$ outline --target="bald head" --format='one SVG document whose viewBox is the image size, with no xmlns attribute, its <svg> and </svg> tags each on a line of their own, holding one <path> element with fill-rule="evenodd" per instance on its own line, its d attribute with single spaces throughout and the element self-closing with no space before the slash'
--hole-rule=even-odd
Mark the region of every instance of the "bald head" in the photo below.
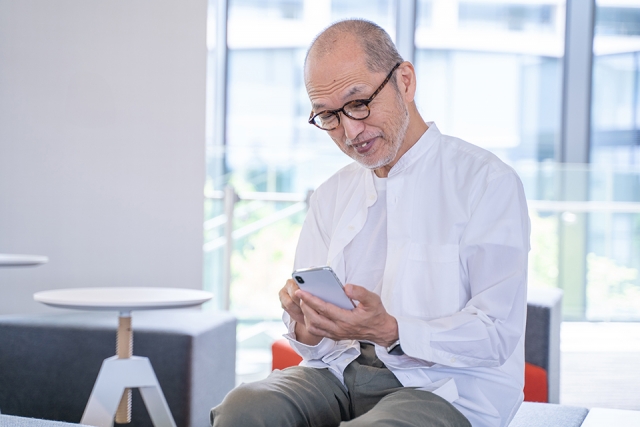
<svg viewBox="0 0 640 427">
<path fill-rule="evenodd" d="M 320 33 L 312 43 L 305 58 L 305 69 L 310 59 L 319 60 L 331 55 L 332 53 L 348 44 L 353 47 L 353 53 L 362 55 L 368 70 L 373 73 L 386 73 L 398 63 L 403 61 L 389 35 L 378 25 L 370 21 L 359 19 L 348 19 L 333 24 Z"/>
</svg>

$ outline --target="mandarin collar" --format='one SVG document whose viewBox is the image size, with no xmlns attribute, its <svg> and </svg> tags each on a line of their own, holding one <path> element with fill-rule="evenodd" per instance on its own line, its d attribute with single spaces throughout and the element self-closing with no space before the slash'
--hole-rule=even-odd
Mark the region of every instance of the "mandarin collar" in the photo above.
<svg viewBox="0 0 640 427">
<path fill-rule="evenodd" d="M 398 161 L 391 169 L 389 173 L 389 177 L 399 174 L 421 157 L 428 153 L 435 144 L 437 140 L 441 137 L 441 134 L 434 122 L 426 122 L 428 128 L 419 139 Z"/>
</svg>

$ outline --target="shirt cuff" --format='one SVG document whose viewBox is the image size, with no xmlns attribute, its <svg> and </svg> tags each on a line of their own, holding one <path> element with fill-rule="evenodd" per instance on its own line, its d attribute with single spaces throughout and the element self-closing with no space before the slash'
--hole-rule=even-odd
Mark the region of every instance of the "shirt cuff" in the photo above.
<svg viewBox="0 0 640 427">
<path fill-rule="evenodd" d="M 409 317 L 402 317 L 398 316 L 396 319 L 398 324 L 399 338 L 401 347 L 405 354 L 414 358 L 424 360 L 430 362 L 435 362 L 434 355 L 431 345 L 431 334 L 428 327 L 424 321 Z"/>
<path fill-rule="evenodd" d="M 289 315 L 285 312 L 283 315 L 283 320 L 288 329 L 288 333 L 283 335 L 284 338 L 288 339 L 291 346 L 304 360 L 319 360 L 334 350 L 337 342 L 329 338 L 323 337 L 319 343 L 313 346 L 297 341 L 295 329 L 297 322 L 291 319 Z"/>
</svg>

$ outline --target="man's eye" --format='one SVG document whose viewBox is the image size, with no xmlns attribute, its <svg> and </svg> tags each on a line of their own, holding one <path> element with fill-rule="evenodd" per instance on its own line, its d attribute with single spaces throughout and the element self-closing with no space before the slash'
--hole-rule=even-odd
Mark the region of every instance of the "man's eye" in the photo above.
<svg viewBox="0 0 640 427">
<path fill-rule="evenodd" d="M 364 102 L 358 101 L 353 101 L 348 104 L 348 109 L 353 110 L 366 110 L 367 108 L 366 104 Z"/>
<path fill-rule="evenodd" d="M 332 120 L 335 118 L 335 115 L 331 113 L 324 113 L 326 114 L 321 114 L 317 116 L 318 119 L 325 122 Z"/>
</svg>

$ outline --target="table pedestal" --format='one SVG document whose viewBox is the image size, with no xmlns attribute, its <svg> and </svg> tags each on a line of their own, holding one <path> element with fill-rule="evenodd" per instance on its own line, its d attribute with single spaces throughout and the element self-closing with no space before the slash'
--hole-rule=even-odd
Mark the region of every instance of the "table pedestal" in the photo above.
<svg viewBox="0 0 640 427">
<path fill-rule="evenodd" d="M 176 427 L 168 406 L 150 362 L 148 358 L 135 356 L 123 360 L 115 356 L 106 359 L 103 363 L 80 423 L 98 427 L 109 427 L 113 425 L 114 417 L 126 388 L 138 388 L 153 423 L 155 427 Z"/>
<path fill-rule="evenodd" d="M 116 354 L 119 359 L 127 359 L 133 357 L 133 335 L 131 327 L 131 318 L 130 313 L 120 313 L 119 320 L 119 324 L 117 332 L 116 345 Z M 130 388 L 126 388 L 123 394 L 115 415 L 115 422 L 121 424 L 127 424 L 131 422 L 131 403 L 132 393 Z"/>
<path fill-rule="evenodd" d="M 131 326 L 131 312 L 120 312 L 116 343 L 116 355 L 104 361 L 84 412 L 81 423 L 98 427 L 112 427 L 114 421 L 120 424 L 126 424 L 131 422 L 131 388 L 138 388 L 155 427 L 176 427 L 175 423 L 149 360 L 145 357 L 133 356 L 133 334 Z"/>
</svg>

